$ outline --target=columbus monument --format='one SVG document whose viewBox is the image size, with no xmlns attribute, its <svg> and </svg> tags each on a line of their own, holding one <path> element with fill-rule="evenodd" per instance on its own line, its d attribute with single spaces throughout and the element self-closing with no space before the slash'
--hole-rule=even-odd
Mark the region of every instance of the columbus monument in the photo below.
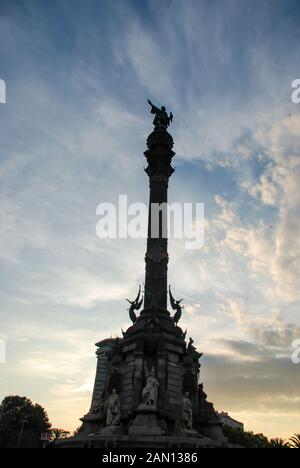
<svg viewBox="0 0 300 468">
<path fill-rule="evenodd" d="M 148 164 L 145 171 L 149 179 L 150 192 L 147 249 L 145 257 L 145 275 L 144 292 L 140 286 L 135 300 L 129 300 L 129 317 L 132 323 L 120 338 L 109 338 L 96 343 L 97 367 L 94 387 L 90 409 L 86 415 L 81 418 L 82 425 L 77 435 L 61 442 L 62 446 L 95 447 L 147 447 L 173 448 L 220 447 L 227 443 L 222 432 L 222 424 L 215 411 L 212 403 L 208 402 L 200 376 L 200 359 L 202 355 L 194 348 L 192 337 L 187 342 L 186 335 L 179 325 L 183 309 L 181 301 L 174 299 L 168 280 L 168 243 L 164 216 L 159 217 L 159 231 L 157 236 L 152 236 L 151 204 L 167 203 L 169 180 L 174 171 L 171 163 L 175 154 L 173 150 L 173 138 L 167 130 L 173 119 L 173 115 L 167 113 L 165 107 L 158 108 L 148 100 L 151 112 L 154 116 L 154 129 L 147 139 L 147 149 L 144 154 Z M 171 314 L 168 308 L 168 297 L 172 309 Z"/>
</svg>

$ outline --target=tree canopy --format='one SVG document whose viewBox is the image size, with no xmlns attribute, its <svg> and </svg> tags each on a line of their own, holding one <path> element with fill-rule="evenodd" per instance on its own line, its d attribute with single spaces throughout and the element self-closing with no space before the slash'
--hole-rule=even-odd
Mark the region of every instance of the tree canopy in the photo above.
<svg viewBox="0 0 300 468">
<path fill-rule="evenodd" d="M 288 440 L 285 440 L 281 438 L 274 438 L 269 440 L 265 435 L 261 434 L 256 434 L 252 432 L 249 432 L 231 428 L 230 426 L 223 426 L 223 430 L 225 437 L 227 437 L 229 443 L 235 444 L 247 448 L 287 448 L 300 448 L 300 434 L 296 434 Z"/>
<path fill-rule="evenodd" d="M 41 445 L 40 437 L 42 432 L 48 431 L 51 427 L 48 416 L 45 410 L 41 405 L 32 403 L 32 401 L 26 397 L 16 396 L 7 396 L 2 403 L 2 407 L 0 410 L 1 419 L 0 420 L 0 446 L 3 448 L 14 448 L 18 447 L 27 448 L 31 447 L 36 448 L 40 447 Z"/>
</svg>

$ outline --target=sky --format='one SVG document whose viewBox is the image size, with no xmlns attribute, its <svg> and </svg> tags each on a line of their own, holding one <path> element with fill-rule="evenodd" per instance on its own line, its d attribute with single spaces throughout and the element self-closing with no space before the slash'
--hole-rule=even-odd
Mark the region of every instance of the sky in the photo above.
<svg viewBox="0 0 300 468">
<path fill-rule="evenodd" d="M 291 362 L 292 342 L 300 337 L 300 106 L 291 102 L 291 82 L 300 77 L 300 6 L 298 1 L 258 0 L 184 0 L 145 1 L 71 0 L 2 0 L 0 4 L 0 77 L 7 85 L 6 104 L 0 104 L 0 338 L 6 346 L 7 362 L 0 364 L 0 399 L 9 394 L 25 395 L 46 407 L 52 424 L 73 431 L 89 408 L 96 366 L 95 343 L 106 337 L 118 335 L 130 325 L 125 298 L 134 298 L 139 284 L 144 281 L 144 239 L 99 239 L 96 234 L 98 203 L 118 201 L 119 194 L 127 194 L 129 202 L 148 202 L 148 185 L 143 154 L 147 136 L 153 129 L 147 98 L 173 112 L 175 118 L 170 130 L 174 139 L 176 170 L 170 181 L 169 197 L 171 201 L 205 203 L 205 241 L 202 250 L 187 251 L 184 240 L 169 241 L 169 279 L 175 296 L 184 298 L 185 308 L 181 323 L 202 353 L 201 381 L 216 409 L 244 422 L 246 429 L 284 438 L 300 431 L 300 366 Z"/>
</svg>

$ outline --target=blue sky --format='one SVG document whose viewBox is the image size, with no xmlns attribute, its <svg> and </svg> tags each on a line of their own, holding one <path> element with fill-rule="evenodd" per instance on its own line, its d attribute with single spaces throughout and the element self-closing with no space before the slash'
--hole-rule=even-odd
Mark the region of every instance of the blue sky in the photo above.
<svg viewBox="0 0 300 468">
<path fill-rule="evenodd" d="M 119 194 L 127 194 L 130 201 L 148 201 L 148 183 L 143 172 L 145 141 L 153 126 L 146 100 L 166 105 L 175 116 L 171 131 L 175 141 L 176 169 L 170 184 L 170 201 L 204 201 L 206 217 L 205 243 L 201 252 L 188 252 L 183 241 L 170 241 L 170 280 L 175 294 L 185 299 L 186 308 L 181 327 L 187 327 L 204 356 L 202 370 L 207 392 L 217 409 L 224 410 L 245 422 L 247 428 L 278 436 L 300 431 L 299 367 L 291 363 L 291 342 L 300 336 L 299 313 L 300 244 L 300 161 L 300 107 L 291 102 L 291 82 L 300 76 L 300 10 L 298 1 L 120 1 L 2 1 L 0 7 L 0 78 L 7 82 L 7 104 L 0 104 L 0 262 L 0 337 L 7 343 L 7 365 L 0 364 L 0 395 L 23 394 L 46 406 L 53 425 L 74 429 L 88 408 L 95 370 L 94 343 L 105 337 L 118 334 L 129 325 L 125 297 L 134 296 L 139 283 L 143 282 L 145 242 L 141 240 L 101 240 L 96 237 L 96 206 L 103 201 L 117 202 Z"/>
</svg>

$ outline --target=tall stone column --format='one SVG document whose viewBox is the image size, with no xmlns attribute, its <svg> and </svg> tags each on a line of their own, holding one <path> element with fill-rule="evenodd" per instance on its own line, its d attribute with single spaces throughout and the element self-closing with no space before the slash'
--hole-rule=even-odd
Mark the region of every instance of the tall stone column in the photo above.
<svg viewBox="0 0 300 468">
<path fill-rule="evenodd" d="M 145 295 L 144 310 L 167 310 L 167 287 L 168 251 L 167 226 L 167 217 L 162 204 L 168 203 L 168 186 L 169 178 L 174 171 L 171 165 L 171 160 L 175 154 L 172 150 L 173 144 L 172 136 L 168 133 L 164 125 L 156 125 L 154 130 L 149 136 L 147 140 L 147 145 L 148 149 L 144 154 L 148 162 L 148 166 L 145 170 L 149 177 L 150 194 L 149 199 L 149 212 L 148 229 L 147 250 L 145 258 L 146 265 L 145 284 Z M 162 209 L 159 213 L 159 217 L 155 218 L 154 214 L 159 210 L 153 210 L 153 204 L 157 204 Z"/>
</svg>

